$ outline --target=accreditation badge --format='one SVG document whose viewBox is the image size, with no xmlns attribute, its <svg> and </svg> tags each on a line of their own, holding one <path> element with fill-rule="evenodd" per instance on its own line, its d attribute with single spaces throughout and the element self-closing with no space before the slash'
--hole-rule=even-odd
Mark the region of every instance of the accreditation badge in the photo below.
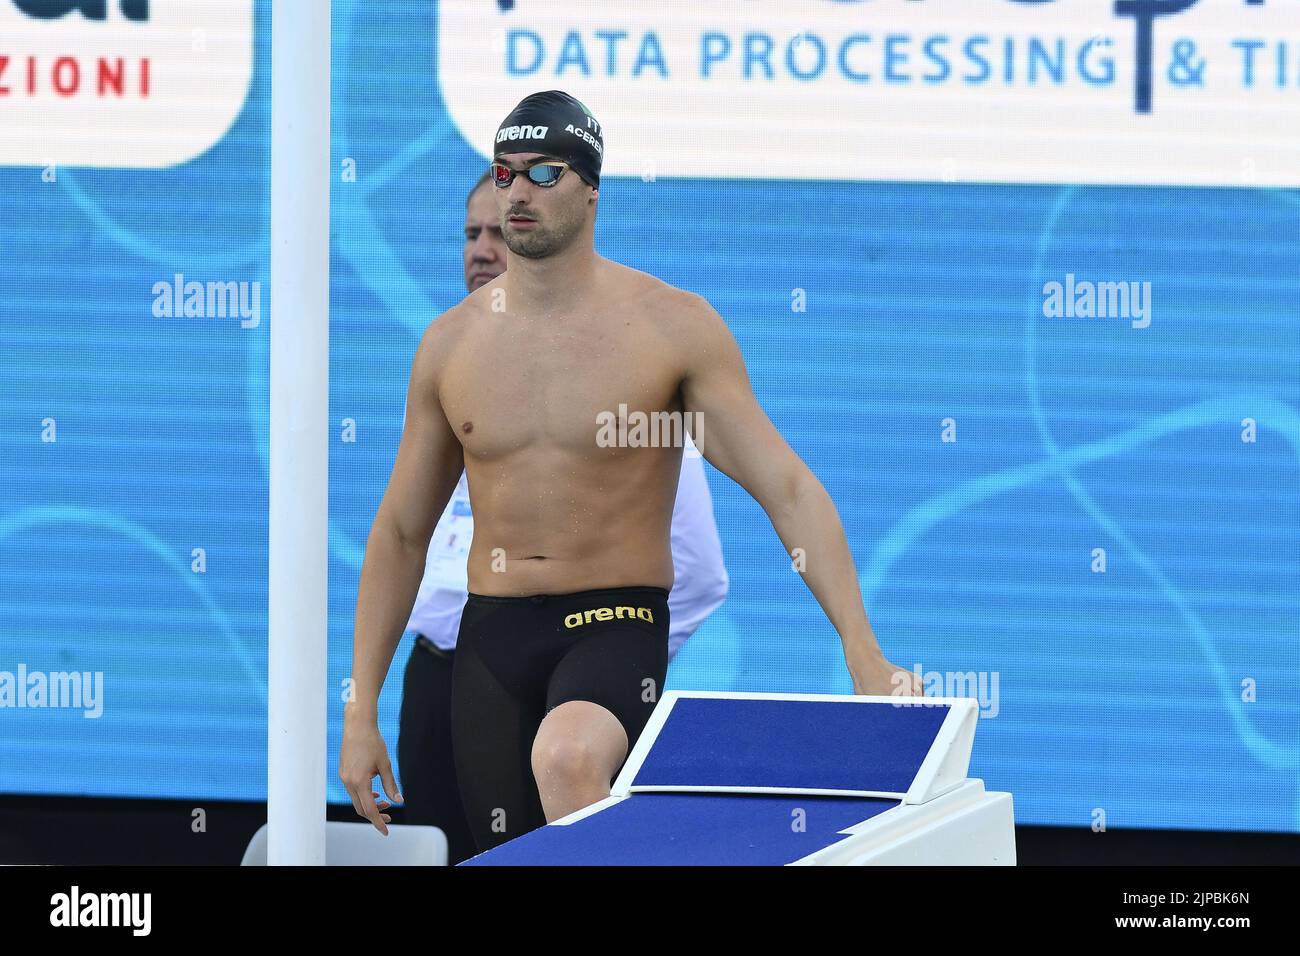
<svg viewBox="0 0 1300 956">
<path fill-rule="evenodd" d="M 451 498 L 432 535 L 427 553 L 424 586 L 463 591 L 467 590 L 467 563 L 473 532 L 473 522 L 466 475 L 463 471 Z"/>
</svg>

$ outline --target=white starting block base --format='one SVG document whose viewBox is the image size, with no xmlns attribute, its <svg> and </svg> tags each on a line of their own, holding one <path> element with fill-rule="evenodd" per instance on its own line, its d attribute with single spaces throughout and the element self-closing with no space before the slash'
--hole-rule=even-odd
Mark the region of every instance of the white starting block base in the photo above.
<svg viewBox="0 0 1300 956">
<path fill-rule="evenodd" d="M 956 789 L 923 804 L 903 804 L 852 828 L 850 837 L 789 865 L 901 865 L 908 866 L 959 865 L 1016 865 L 1013 801 L 1010 793 L 985 791 L 982 779 L 967 779 Z"/>
</svg>

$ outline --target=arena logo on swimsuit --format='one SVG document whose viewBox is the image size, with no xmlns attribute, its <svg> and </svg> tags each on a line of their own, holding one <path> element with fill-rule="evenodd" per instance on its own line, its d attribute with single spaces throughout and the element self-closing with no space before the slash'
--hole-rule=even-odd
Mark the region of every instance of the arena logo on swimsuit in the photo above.
<svg viewBox="0 0 1300 956">
<path fill-rule="evenodd" d="M 43 166 L 51 177 L 56 167 L 165 168 L 194 159 L 222 140 L 242 110 L 253 80 L 254 0 L 224 0 L 220 3 L 191 3 L 184 0 L 0 0 L 0 106 L 5 112 L 5 136 L 0 138 L 0 165 Z"/>
<path fill-rule="evenodd" d="M 569 614 L 565 618 L 565 627 L 571 629 L 595 621 L 605 621 L 629 619 L 636 618 L 650 623 L 654 622 L 653 614 L 650 608 L 642 607 L 619 606 L 614 608 L 604 607 Z"/>
</svg>

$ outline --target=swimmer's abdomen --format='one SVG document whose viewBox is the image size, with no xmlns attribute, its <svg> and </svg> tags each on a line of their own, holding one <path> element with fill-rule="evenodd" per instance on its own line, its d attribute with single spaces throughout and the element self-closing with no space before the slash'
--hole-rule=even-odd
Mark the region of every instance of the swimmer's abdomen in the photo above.
<svg viewBox="0 0 1300 956">
<path fill-rule="evenodd" d="M 600 449 L 595 454 L 577 455 L 565 449 L 535 447 L 484 463 L 465 456 L 474 522 L 474 537 L 468 561 L 469 590 L 482 594 L 562 593 L 596 587 L 647 585 L 671 588 L 673 575 L 670 530 L 682 449 L 648 447 Z"/>
</svg>

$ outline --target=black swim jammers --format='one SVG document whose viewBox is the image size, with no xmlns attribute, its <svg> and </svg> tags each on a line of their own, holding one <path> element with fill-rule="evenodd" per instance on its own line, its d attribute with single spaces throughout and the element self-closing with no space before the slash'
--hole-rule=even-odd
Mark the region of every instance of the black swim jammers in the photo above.
<svg viewBox="0 0 1300 956">
<path fill-rule="evenodd" d="M 630 752 L 660 697 L 666 672 L 669 620 L 668 591 L 659 587 L 622 587 L 553 595 L 502 597 L 469 594 L 461 619 L 452 679 L 452 724 L 456 767 L 464 809 L 480 852 L 546 824 L 531 765 L 531 751 L 540 723 L 553 708 L 572 700 L 592 701 L 613 713 L 626 732 Z"/>
</svg>

